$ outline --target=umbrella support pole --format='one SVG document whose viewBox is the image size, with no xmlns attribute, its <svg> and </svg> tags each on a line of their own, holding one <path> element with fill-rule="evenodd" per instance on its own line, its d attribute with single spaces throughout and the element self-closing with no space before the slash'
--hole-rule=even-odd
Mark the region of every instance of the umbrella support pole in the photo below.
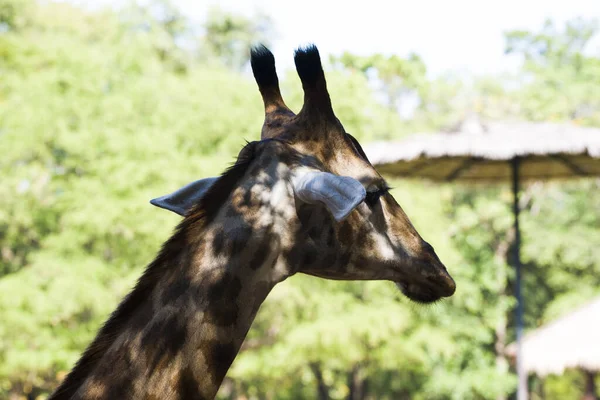
<svg viewBox="0 0 600 400">
<path fill-rule="evenodd" d="M 598 398 L 596 393 L 596 389 L 595 382 L 594 382 L 596 374 L 594 371 L 588 370 L 584 370 L 586 381 L 586 387 L 584 396 L 583 400 L 597 400 Z"/>
<path fill-rule="evenodd" d="M 517 400 L 528 400 L 527 373 L 524 369 L 522 348 L 523 322 L 523 307 L 520 252 L 521 240 L 519 221 L 520 206 L 519 205 L 519 199 L 520 185 L 519 178 L 520 157 L 514 157 L 511 161 L 513 197 L 513 205 L 515 240 L 513 251 L 514 251 L 513 258 L 516 273 L 515 282 L 515 294 L 517 302 L 516 313 L 516 340 L 517 344 L 516 361 L 516 365 L 518 380 Z"/>
</svg>

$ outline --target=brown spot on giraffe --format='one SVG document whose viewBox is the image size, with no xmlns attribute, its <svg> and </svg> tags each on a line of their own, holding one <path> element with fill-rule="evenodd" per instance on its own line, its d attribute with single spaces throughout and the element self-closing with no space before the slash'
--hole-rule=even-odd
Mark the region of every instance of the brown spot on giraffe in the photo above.
<svg viewBox="0 0 600 400">
<path fill-rule="evenodd" d="M 207 301 L 214 305 L 208 311 L 205 316 L 205 323 L 217 326 L 231 326 L 235 324 L 238 318 L 239 308 L 237 304 L 237 300 L 242 288 L 240 278 L 226 272 L 222 279 L 209 289 L 207 293 Z"/>
<path fill-rule="evenodd" d="M 280 93 L 273 55 L 264 46 L 252 50 L 251 64 L 265 107 L 265 119 L 259 141 L 249 143 L 240 151 L 237 161 L 219 177 L 199 180 L 172 194 L 153 200 L 154 205 L 180 213 L 183 219 L 133 289 L 113 313 L 77 363 L 49 399 L 213 399 L 236 355 L 261 304 L 275 285 L 298 272 L 331 279 L 351 280 L 388 280 L 394 282 L 411 300 L 429 302 L 454 294 L 455 284 L 431 246 L 423 240 L 388 190 L 384 180 L 371 165 L 356 139 L 347 133 L 333 112 L 318 51 L 315 46 L 297 50 L 294 60 L 305 94 L 303 108 L 296 114 L 285 105 Z"/>
<path fill-rule="evenodd" d="M 220 385 L 226 373 L 238 352 L 239 348 L 235 343 L 222 343 L 217 340 L 206 342 L 206 354 L 208 363 L 212 366 L 209 372 L 212 381 Z"/>
<path fill-rule="evenodd" d="M 277 239 L 273 233 L 269 232 L 269 233 L 264 234 L 265 239 L 254 249 L 254 254 L 249 260 L 248 265 L 251 269 L 256 271 L 264 265 L 269 256 L 272 252 Z"/>
<path fill-rule="evenodd" d="M 170 360 L 174 358 L 183 346 L 188 335 L 188 325 L 177 314 L 177 310 L 168 310 L 162 318 L 154 318 L 143 332 L 140 341 L 140 348 L 145 352 L 146 366 L 151 374 L 156 370 L 166 367 Z"/>
<path fill-rule="evenodd" d="M 200 392 L 201 389 L 199 388 L 198 381 L 195 377 L 192 369 L 188 367 L 183 370 L 180 373 L 176 388 L 179 395 L 179 399 L 184 400 L 190 399 L 191 400 L 208 400 L 209 398 L 203 396 Z"/>
</svg>

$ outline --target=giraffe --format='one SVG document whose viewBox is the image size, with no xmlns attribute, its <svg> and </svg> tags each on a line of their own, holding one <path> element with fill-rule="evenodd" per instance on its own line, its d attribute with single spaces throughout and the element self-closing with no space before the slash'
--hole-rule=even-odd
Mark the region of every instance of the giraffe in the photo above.
<svg viewBox="0 0 600 400">
<path fill-rule="evenodd" d="M 264 45 L 251 49 L 251 67 L 265 106 L 265 117 L 260 139 L 244 145 L 234 164 L 218 177 L 200 179 L 170 194 L 151 200 L 152 204 L 184 217 L 130 292 L 112 314 L 71 371 L 49 399 L 212 399 L 236 356 L 260 306 L 276 284 L 297 273 L 338 280 L 386 280 L 394 282 L 408 298 L 421 303 L 429 303 L 454 294 L 455 283 L 431 246 L 421 238 L 400 206 L 393 198 L 385 181 L 371 165 L 357 140 L 347 133 L 333 111 L 318 50 L 313 44 L 296 50 L 294 60 L 304 91 L 304 103 L 297 115 L 286 106 L 280 92 L 273 54 Z"/>
</svg>

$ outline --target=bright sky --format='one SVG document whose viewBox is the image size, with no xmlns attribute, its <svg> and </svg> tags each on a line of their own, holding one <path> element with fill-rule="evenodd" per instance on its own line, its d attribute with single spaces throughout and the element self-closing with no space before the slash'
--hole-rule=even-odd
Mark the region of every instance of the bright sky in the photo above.
<svg viewBox="0 0 600 400">
<path fill-rule="evenodd" d="M 546 19 L 550 18 L 560 24 L 574 17 L 597 18 L 600 22 L 600 0 L 412 0 L 373 0 L 363 1 L 341 0 L 300 0 L 296 1 L 272 0 L 173 0 L 176 5 L 194 20 L 202 22 L 209 6 L 218 4 L 221 8 L 251 16 L 257 11 L 264 12 L 272 17 L 276 25 L 277 36 L 271 49 L 275 54 L 278 68 L 290 68 L 293 64 L 293 51 L 297 46 L 312 42 L 317 45 L 322 55 L 337 54 L 346 51 L 366 55 L 378 52 L 403 56 L 413 51 L 423 57 L 431 75 L 436 75 L 449 70 L 467 71 L 478 74 L 499 72 L 511 69 L 517 61 L 503 55 L 503 32 L 514 29 L 539 30 Z M 120 0 L 71 0 L 76 2 L 93 3 L 118 3 Z M 592 45 L 600 50 L 600 42 Z"/>
</svg>

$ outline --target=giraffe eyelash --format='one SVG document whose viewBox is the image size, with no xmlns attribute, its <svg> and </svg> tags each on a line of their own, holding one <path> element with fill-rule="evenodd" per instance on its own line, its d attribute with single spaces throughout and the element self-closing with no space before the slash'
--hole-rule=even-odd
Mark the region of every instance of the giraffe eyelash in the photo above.
<svg viewBox="0 0 600 400">
<path fill-rule="evenodd" d="M 370 207 L 374 207 L 378 201 L 380 197 L 388 193 L 390 189 L 390 188 L 386 186 L 375 191 L 367 191 L 365 198 L 365 203 Z"/>
</svg>

